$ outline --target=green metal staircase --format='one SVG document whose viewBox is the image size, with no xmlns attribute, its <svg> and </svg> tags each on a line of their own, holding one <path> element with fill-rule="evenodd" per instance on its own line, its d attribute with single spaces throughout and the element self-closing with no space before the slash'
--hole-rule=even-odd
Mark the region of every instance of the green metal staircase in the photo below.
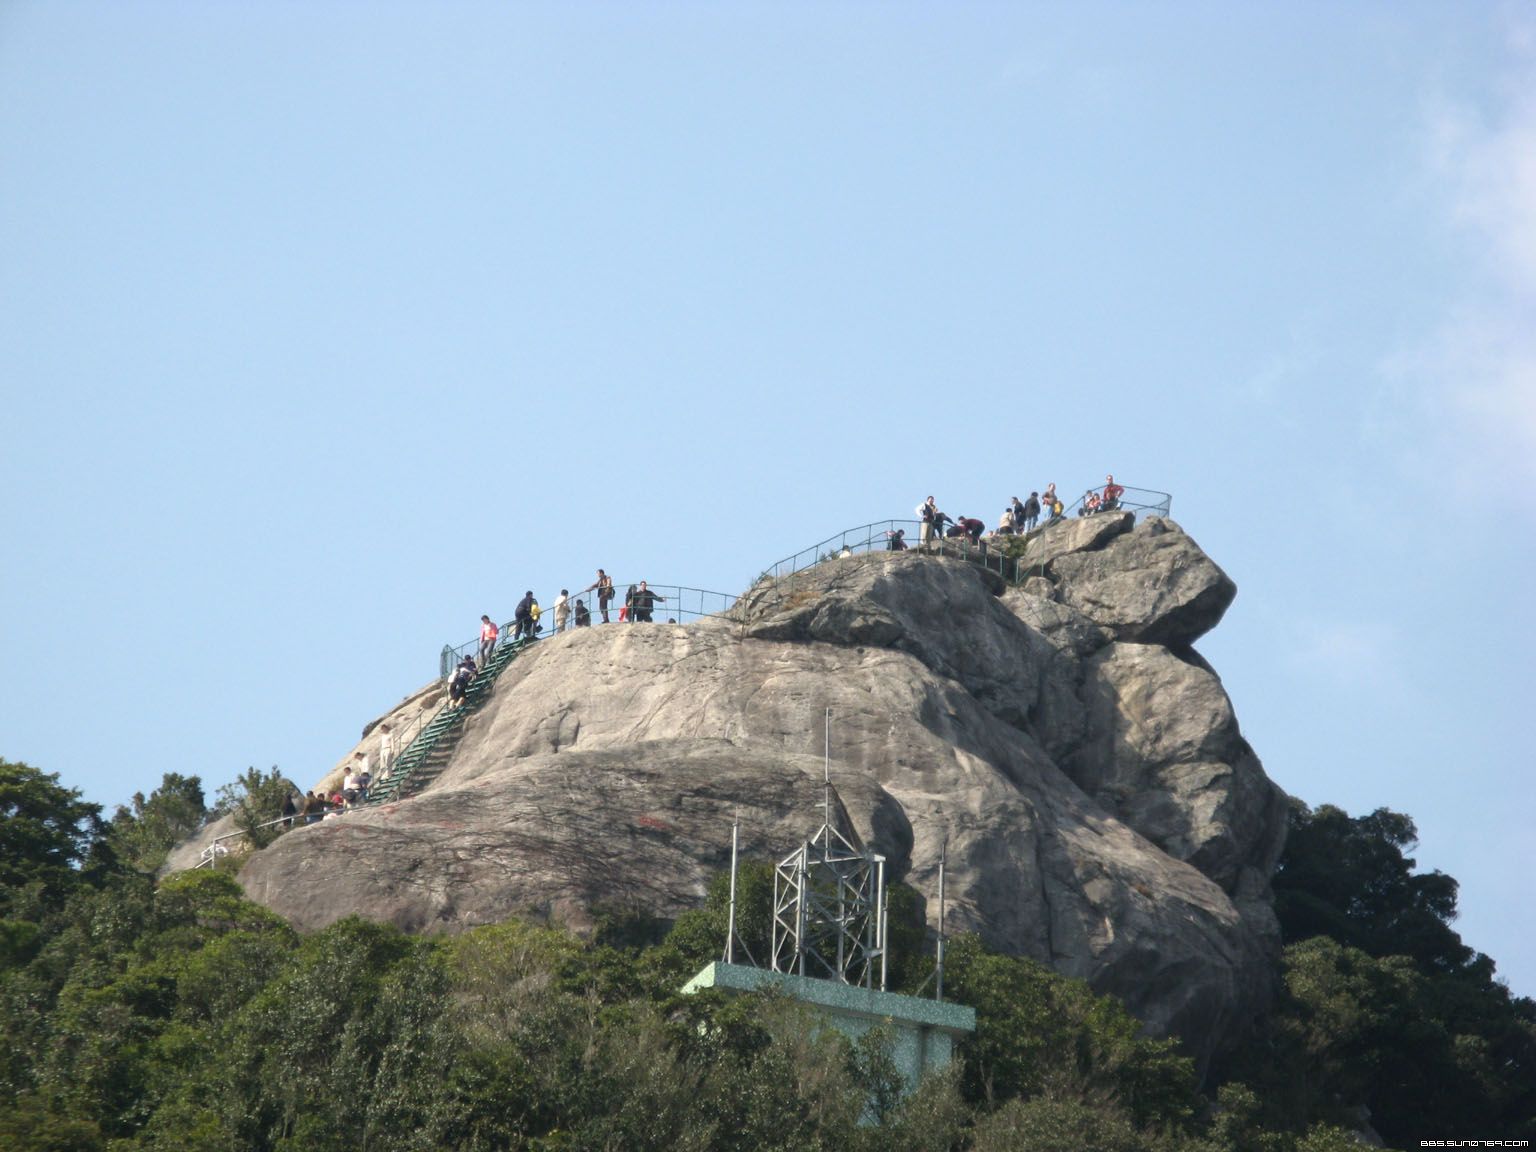
<svg viewBox="0 0 1536 1152">
<path fill-rule="evenodd" d="M 503 644 L 496 649 L 486 667 L 482 668 L 472 680 L 461 705 L 446 704 L 426 723 L 411 742 L 396 758 L 387 779 L 370 787 L 366 806 L 373 806 L 403 799 L 416 793 L 436 778 L 448 761 L 462 736 L 468 718 L 482 706 L 499 674 L 537 640 L 529 638 Z"/>
</svg>

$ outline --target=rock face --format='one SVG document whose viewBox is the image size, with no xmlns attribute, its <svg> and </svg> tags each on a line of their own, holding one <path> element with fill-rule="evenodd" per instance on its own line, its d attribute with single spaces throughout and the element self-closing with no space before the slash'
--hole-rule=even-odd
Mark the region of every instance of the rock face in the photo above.
<svg viewBox="0 0 1536 1152">
<path fill-rule="evenodd" d="M 307 928 L 357 912 L 417 930 L 451 930 L 530 912 L 584 925 L 595 905 L 641 906 L 667 916 L 700 902 L 709 876 L 726 864 L 732 815 L 740 811 L 744 853 L 777 860 L 819 826 L 825 713 L 830 708 L 830 768 L 843 821 L 934 907 L 940 851 L 946 852 L 948 931 L 977 931 L 995 947 L 1039 959 L 1120 997 L 1156 1031 L 1181 1035 L 1198 1057 L 1209 1057 L 1263 1002 L 1277 937 L 1267 884 L 1283 835 L 1284 800 L 1242 738 L 1221 683 L 1188 645 L 1215 624 L 1233 597 L 1233 584 L 1173 522 L 1110 515 L 1056 525 L 1029 543 L 1038 575 L 998 597 L 973 566 L 909 551 L 828 560 L 786 581 L 749 590 L 730 618 L 689 624 L 594 627 L 547 638 L 507 668 L 434 785 L 414 798 L 297 830 L 253 857 L 240 875 L 248 893 Z"/>
<path fill-rule="evenodd" d="M 1170 521 L 1152 518 L 1135 532 L 1116 535 L 1100 549 L 1071 552 L 1051 559 L 1045 568 L 1066 602 L 1112 630 L 1118 639 L 1186 646 L 1215 626 L 1235 596 L 1235 587 L 1231 580 Z"/>
</svg>

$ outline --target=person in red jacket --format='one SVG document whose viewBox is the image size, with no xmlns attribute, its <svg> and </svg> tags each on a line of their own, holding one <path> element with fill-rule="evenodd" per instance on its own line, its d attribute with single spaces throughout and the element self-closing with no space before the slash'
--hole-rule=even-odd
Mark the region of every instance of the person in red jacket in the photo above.
<svg viewBox="0 0 1536 1152">
<path fill-rule="evenodd" d="M 962 516 L 955 522 L 955 526 L 963 536 L 967 536 L 974 542 L 979 542 L 982 534 L 985 530 L 985 525 L 983 521 L 975 518 Z"/>
<path fill-rule="evenodd" d="M 1125 491 L 1124 487 L 1115 483 L 1113 475 L 1106 475 L 1106 485 L 1102 494 L 1099 507 L 1099 511 L 1109 511 L 1117 508 L 1120 498 Z"/>
</svg>

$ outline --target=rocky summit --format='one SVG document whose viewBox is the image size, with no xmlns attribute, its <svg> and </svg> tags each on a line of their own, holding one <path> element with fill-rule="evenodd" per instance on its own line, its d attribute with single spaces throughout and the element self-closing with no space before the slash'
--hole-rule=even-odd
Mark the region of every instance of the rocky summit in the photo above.
<svg viewBox="0 0 1536 1152">
<path fill-rule="evenodd" d="M 1268 881 L 1283 839 L 1285 800 L 1245 741 L 1218 677 L 1191 645 L 1222 618 L 1236 587 L 1173 521 L 1117 513 L 1067 521 L 1035 534 L 1021 553 L 1029 578 L 1014 586 L 966 561 L 908 551 L 830 558 L 786 580 L 759 582 L 727 616 L 678 625 L 597 626 L 544 638 L 505 669 L 439 772 L 415 796 L 297 829 L 251 857 L 239 876 L 249 895 L 307 929 L 356 913 L 420 931 L 450 931 L 530 913 L 584 928 L 596 907 L 641 908 L 666 918 L 701 902 L 710 876 L 728 863 L 731 820 L 739 814 L 744 855 L 779 860 L 820 825 L 825 715 L 830 708 L 830 770 L 840 820 L 890 860 L 891 875 L 919 891 L 934 924 L 940 854 L 946 858 L 947 931 L 977 931 L 992 947 L 1037 959 L 1123 999 L 1155 1032 L 1179 1035 L 1202 1061 L 1238 1034 L 1265 1000 L 1278 940 Z M 391 714 L 399 722 L 438 698 L 429 688 Z"/>
</svg>

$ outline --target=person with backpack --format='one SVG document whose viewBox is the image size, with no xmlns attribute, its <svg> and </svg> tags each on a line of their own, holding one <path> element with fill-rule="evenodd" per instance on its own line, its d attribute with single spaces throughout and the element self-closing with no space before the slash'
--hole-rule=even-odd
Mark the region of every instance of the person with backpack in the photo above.
<svg viewBox="0 0 1536 1152">
<path fill-rule="evenodd" d="M 473 660 L 467 655 L 454 672 L 449 684 L 449 707 L 461 706 L 466 696 L 468 687 L 475 677 L 477 670 Z"/>
<path fill-rule="evenodd" d="M 514 617 L 514 640 L 522 640 L 525 636 L 531 638 L 533 634 L 533 617 L 532 612 L 536 602 L 532 591 L 528 590 L 516 606 Z"/>
<path fill-rule="evenodd" d="M 1064 512 L 1064 504 L 1057 495 L 1055 482 L 1050 482 L 1041 496 L 1041 507 L 1049 516 L 1048 523 L 1052 523 L 1060 519 Z"/>
<path fill-rule="evenodd" d="M 578 595 L 596 590 L 597 594 L 598 606 L 602 622 L 609 623 L 609 606 L 615 595 L 613 580 L 600 567 L 597 571 L 597 578 L 593 584 L 582 590 Z"/>
</svg>

